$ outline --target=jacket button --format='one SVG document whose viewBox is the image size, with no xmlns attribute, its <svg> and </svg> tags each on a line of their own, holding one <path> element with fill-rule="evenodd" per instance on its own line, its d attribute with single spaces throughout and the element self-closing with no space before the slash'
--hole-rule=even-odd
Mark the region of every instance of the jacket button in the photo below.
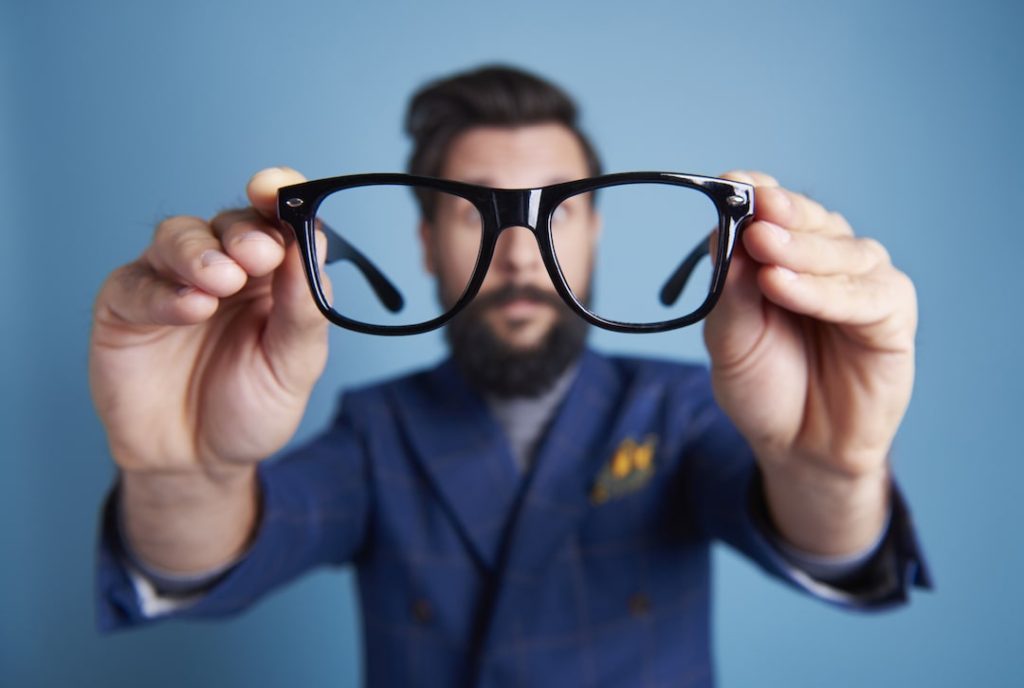
<svg viewBox="0 0 1024 688">
<path fill-rule="evenodd" d="M 651 606 L 651 602 L 647 595 L 641 593 L 637 593 L 629 597 L 628 603 L 629 611 L 632 616 L 637 617 L 643 616 L 650 612 Z"/>
<path fill-rule="evenodd" d="M 418 622 L 424 624 L 430 622 L 433 617 L 433 610 L 428 600 L 424 598 L 419 598 L 414 601 L 411 609 L 413 618 Z"/>
</svg>

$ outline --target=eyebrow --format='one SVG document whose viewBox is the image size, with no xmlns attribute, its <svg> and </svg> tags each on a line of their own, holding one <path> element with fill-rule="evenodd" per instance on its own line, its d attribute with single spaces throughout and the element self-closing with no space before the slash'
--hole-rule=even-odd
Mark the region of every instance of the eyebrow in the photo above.
<svg viewBox="0 0 1024 688">
<path fill-rule="evenodd" d="M 483 176 L 469 176 L 456 180 L 466 183 L 494 188 L 525 188 L 523 187 L 499 187 L 495 186 L 491 177 Z M 545 183 L 539 186 L 548 186 L 578 179 L 580 178 L 563 175 L 549 178 Z M 538 187 L 528 187 L 531 188 L 540 188 Z"/>
</svg>

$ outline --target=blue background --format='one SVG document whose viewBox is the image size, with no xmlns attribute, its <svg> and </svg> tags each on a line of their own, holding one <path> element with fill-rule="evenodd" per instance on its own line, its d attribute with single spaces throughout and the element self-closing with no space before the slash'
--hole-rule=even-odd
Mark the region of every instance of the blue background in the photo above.
<svg viewBox="0 0 1024 688">
<path fill-rule="evenodd" d="M 314 573 L 238 618 L 220 623 L 173 623 L 103 638 L 93 629 L 92 570 L 97 507 L 114 474 L 91 404 L 85 370 L 91 302 L 107 272 L 140 254 L 158 220 L 174 213 L 206 215 L 241 201 L 248 175 L 265 165 L 288 164 L 312 176 L 402 169 L 408 149 L 399 129 L 406 98 L 422 80 L 484 61 L 507 60 L 548 74 L 578 96 L 609 170 L 666 169 L 712 174 L 736 167 L 761 168 L 846 214 L 858 232 L 880 239 L 917 283 L 920 298 L 919 371 L 914 400 L 897 441 L 895 466 L 911 502 L 939 589 L 900 611 L 872 617 L 844 614 L 772 583 L 733 553 L 718 548 L 715 641 L 722 686 L 1023 685 L 1024 616 L 1020 428 L 1021 254 L 1022 10 L 1013 2 L 536 2 L 474 3 L 66 2 L 3 0 L 0 11 L 0 128 L 2 444 L 0 491 L 0 683 L 4 686 L 353 685 L 360 671 L 351 576 L 334 570 Z M 442 355 L 439 336 L 384 340 L 337 331 L 330 363 L 299 434 L 306 437 L 326 421 L 338 388 L 419 366 Z M 603 349 L 703 357 L 699 328 L 656 336 L 596 335 Z"/>
</svg>

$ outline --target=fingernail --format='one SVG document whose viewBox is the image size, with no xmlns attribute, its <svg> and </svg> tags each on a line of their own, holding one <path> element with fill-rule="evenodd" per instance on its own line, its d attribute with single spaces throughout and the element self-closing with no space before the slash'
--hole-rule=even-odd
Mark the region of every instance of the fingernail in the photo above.
<svg viewBox="0 0 1024 688">
<path fill-rule="evenodd" d="M 773 223 L 765 222 L 765 223 L 769 228 L 775 240 L 781 244 L 786 244 L 790 242 L 791 238 L 790 232 L 782 227 Z"/>
<path fill-rule="evenodd" d="M 238 237 L 236 241 L 239 243 L 254 241 L 263 241 L 270 238 L 263 232 L 253 230 L 246 232 Z"/>
<path fill-rule="evenodd" d="M 231 258 L 220 251 L 211 249 L 201 253 L 201 262 L 204 267 L 224 263 L 231 262 Z"/>
<path fill-rule="evenodd" d="M 791 270 L 787 268 L 780 266 L 776 266 L 776 270 L 782 279 L 788 282 L 791 282 L 797 280 L 798 274 Z"/>
</svg>

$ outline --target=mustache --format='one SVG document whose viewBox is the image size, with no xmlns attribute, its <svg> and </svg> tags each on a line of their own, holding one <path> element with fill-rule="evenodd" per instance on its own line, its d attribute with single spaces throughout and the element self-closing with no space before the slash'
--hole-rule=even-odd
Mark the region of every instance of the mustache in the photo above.
<svg viewBox="0 0 1024 688">
<path fill-rule="evenodd" d="M 477 311 L 491 307 L 504 305 L 520 299 L 547 304 L 557 309 L 562 309 L 567 306 L 559 295 L 532 285 L 506 285 L 486 294 L 479 294 L 475 297 L 470 305 Z"/>
</svg>

